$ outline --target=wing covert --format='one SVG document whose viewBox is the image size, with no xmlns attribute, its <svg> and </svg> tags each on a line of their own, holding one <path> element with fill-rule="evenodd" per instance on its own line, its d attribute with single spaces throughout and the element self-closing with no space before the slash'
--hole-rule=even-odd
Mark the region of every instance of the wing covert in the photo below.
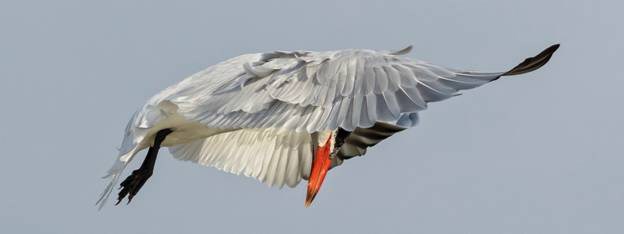
<svg viewBox="0 0 624 234">
<path fill-rule="evenodd" d="M 490 73 L 465 71 L 450 69 L 384 52 L 365 50 L 346 50 L 327 52 L 278 52 L 263 54 L 256 54 L 245 59 L 237 61 L 238 69 L 231 68 L 227 79 L 219 79 L 223 74 L 213 81 L 210 74 L 197 80 L 211 85 L 201 84 L 211 88 L 202 91 L 202 95 L 181 95 L 177 94 L 168 99 L 180 106 L 180 112 L 188 118 L 216 128 L 281 128 L 287 130 L 314 132 L 333 129 L 340 127 L 349 131 L 359 127 L 367 128 L 378 122 L 396 123 L 403 115 L 423 110 L 427 107 L 427 103 L 439 101 L 458 95 L 458 91 L 477 87 L 494 80 L 503 75 L 514 75 L 522 73 L 517 71 L 532 71 L 545 64 L 556 48 L 551 47 L 523 64 L 523 69 L 508 73 L 502 72 Z"/>
</svg>

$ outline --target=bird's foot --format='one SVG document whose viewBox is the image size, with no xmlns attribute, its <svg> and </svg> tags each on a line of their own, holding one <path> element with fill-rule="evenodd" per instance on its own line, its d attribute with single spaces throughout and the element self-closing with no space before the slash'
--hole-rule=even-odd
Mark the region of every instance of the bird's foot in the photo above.
<svg viewBox="0 0 624 234">
<path fill-rule="evenodd" d="M 149 148 L 146 156 L 143 162 L 139 168 L 131 173 L 120 185 L 120 190 L 121 190 L 118 194 L 118 200 L 116 205 L 120 203 L 123 198 L 127 196 L 128 198 L 128 203 L 130 203 L 133 198 L 152 175 L 158 152 L 161 144 L 164 140 L 167 135 L 174 131 L 170 129 L 163 129 L 156 133 L 153 146 Z"/>
<path fill-rule="evenodd" d="M 118 199 L 116 205 L 117 205 L 122 201 L 124 197 L 128 196 L 128 204 L 132 199 L 151 176 L 153 171 L 142 167 L 132 172 L 132 174 L 127 177 L 120 185 L 120 190 L 121 190 L 118 194 Z"/>
</svg>

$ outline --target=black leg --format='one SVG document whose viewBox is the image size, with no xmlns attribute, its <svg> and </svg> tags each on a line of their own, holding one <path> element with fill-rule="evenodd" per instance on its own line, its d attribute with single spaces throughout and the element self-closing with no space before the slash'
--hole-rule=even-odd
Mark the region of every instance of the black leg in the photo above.
<svg viewBox="0 0 624 234">
<path fill-rule="evenodd" d="M 124 197 L 128 196 L 128 204 L 132 199 L 151 176 L 154 168 L 158 152 L 161 144 L 164 140 L 166 136 L 173 131 L 170 129 L 163 129 L 156 133 L 156 134 L 153 146 L 149 148 L 148 152 L 140 168 L 132 172 L 132 174 L 125 179 L 120 185 L 121 190 L 118 194 L 118 200 L 116 204 L 119 204 Z"/>
</svg>

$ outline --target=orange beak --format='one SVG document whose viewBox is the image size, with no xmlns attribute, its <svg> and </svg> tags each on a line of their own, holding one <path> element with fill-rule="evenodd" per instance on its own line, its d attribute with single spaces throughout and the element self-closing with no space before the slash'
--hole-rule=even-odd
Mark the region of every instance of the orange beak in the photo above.
<svg viewBox="0 0 624 234">
<path fill-rule="evenodd" d="M 331 147 L 331 142 L 332 136 L 331 133 L 324 145 L 316 148 L 315 156 L 313 160 L 313 164 L 311 170 L 310 176 L 308 181 L 307 194 L 305 202 L 305 207 L 309 207 L 317 194 L 331 165 L 330 153 Z"/>
</svg>

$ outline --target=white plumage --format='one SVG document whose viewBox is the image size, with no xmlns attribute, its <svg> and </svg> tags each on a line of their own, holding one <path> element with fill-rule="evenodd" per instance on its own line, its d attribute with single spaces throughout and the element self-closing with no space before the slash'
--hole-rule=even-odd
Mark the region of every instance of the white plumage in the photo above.
<svg viewBox="0 0 624 234">
<path fill-rule="evenodd" d="M 175 158 L 186 161 L 191 161 L 202 165 L 209 166 L 231 173 L 255 178 L 269 185 L 281 187 L 286 184 L 291 187 L 296 186 L 302 178 L 307 178 L 312 162 L 312 139 L 310 134 L 291 131 L 281 131 L 274 129 L 244 129 L 220 134 L 204 139 L 199 139 L 189 143 L 174 146 L 169 149 Z"/>
<path fill-rule="evenodd" d="M 127 125 L 119 156 L 108 174 L 112 179 L 98 202 L 103 205 L 124 169 L 137 152 L 152 146 L 156 132 L 166 128 L 174 130 L 162 143 L 178 159 L 213 167 L 231 173 L 252 177 L 271 185 L 295 187 L 301 179 L 307 179 L 312 164 L 314 147 L 320 146 L 331 132 L 341 129 L 350 132 L 371 127 L 377 123 L 384 123 L 403 128 L 407 128 L 416 124 L 418 111 L 426 109 L 427 103 L 443 100 L 457 95 L 458 91 L 477 87 L 505 75 L 514 75 L 537 69 L 549 59 L 557 46 L 553 46 L 534 58 L 530 58 L 509 72 L 484 73 L 450 69 L 403 57 L 411 47 L 393 53 L 357 49 L 322 52 L 300 51 L 287 52 L 283 51 L 242 55 L 209 67 L 168 88 L 157 94 L 135 113 Z"/>
</svg>

